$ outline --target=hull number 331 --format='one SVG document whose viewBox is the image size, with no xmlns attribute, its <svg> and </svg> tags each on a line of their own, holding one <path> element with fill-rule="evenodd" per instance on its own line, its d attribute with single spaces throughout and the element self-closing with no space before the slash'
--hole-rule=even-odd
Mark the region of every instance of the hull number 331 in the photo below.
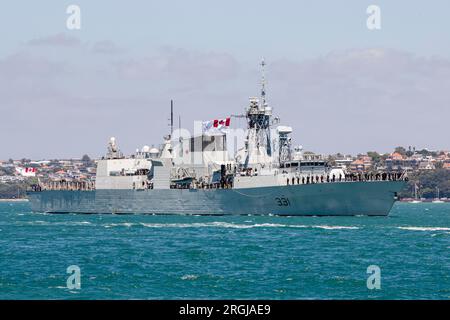
<svg viewBox="0 0 450 320">
<path fill-rule="evenodd" d="M 286 197 L 277 197 L 276 196 L 275 201 L 278 206 L 290 206 L 290 202 L 288 198 Z"/>
</svg>

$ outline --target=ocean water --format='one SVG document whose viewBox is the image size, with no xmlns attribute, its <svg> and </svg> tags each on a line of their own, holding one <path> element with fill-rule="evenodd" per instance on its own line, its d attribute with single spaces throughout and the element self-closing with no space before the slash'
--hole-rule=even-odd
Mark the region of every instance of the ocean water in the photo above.
<svg viewBox="0 0 450 320">
<path fill-rule="evenodd" d="M 419 204 L 396 203 L 389 217 L 345 217 L 197 216 L 83 215 L 56 215 L 31 213 L 27 203 L 0 203 L 0 299 L 450 299 L 450 203 L 440 204 L 425 203 Z M 380 289 L 369 290 L 367 286 L 367 267 L 377 265 L 381 270 Z M 67 268 L 72 265 L 80 266 L 81 289 L 69 289 Z"/>
</svg>

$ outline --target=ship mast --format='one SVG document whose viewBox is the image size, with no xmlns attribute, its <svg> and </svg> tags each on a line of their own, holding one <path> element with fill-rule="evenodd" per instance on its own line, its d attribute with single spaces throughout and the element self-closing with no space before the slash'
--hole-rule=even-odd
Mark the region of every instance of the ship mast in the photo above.
<svg viewBox="0 0 450 320">
<path fill-rule="evenodd" d="M 267 106 L 266 97 L 266 92 L 265 85 L 266 87 L 265 70 L 265 64 L 266 66 L 265 60 L 263 57 L 260 65 L 261 65 L 261 104 L 261 108 Z"/>
<path fill-rule="evenodd" d="M 172 153 L 173 150 L 171 140 L 173 137 L 173 100 L 171 100 L 170 107 L 171 105 L 170 116 L 170 134 L 164 136 L 164 144 L 163 142 L 160 158 L 166 161 L 166 163 L 168 166 L 172 165 L 173 154 Z"/>
<path fill-rule="evenodd" d="M 265 110 L 265 114 L 268 115 L 267 120 L 268 124 L 265 126 L 265 137 L 266 141 L 267 153 L 268 156 L 272 156 L 272 149 L 270 131 L 270 119 L 272 115 L 272 109 L 268 107 L 268 105 L 266 99 L 266 86 L 265 65 L 266 65 L 264 57 L 263 57 L 260 66 L 261 64 L 261 110 Z"/>
<path fill-rule="evenodd" d="M 265 60 L 263 59 L 261 63 L 261 88 L 260 99 L 254 97 L 250 98 L 250 104 L 246 111 L 246 116 L 248 123 L 248 132 L 246 149 L 247 153 L 245 163 L 245 167 L 264 167 L 272 163 L 272 148 L 271 144 L 270 131 L 272 112 L 272 108 L 268 106 L 266 99 L 266 95 Z"/>
</svg>

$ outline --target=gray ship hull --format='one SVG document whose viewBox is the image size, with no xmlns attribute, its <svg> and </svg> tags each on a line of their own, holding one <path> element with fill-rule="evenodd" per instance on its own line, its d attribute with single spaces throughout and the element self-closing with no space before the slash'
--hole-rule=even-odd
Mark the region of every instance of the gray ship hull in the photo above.
<svg viewBox="0 0 450 320">
<path fill-rule="evenodd" d="M 33 211 L 37 212 L 60 213 L 100 213 L 131 214 L 167 214 L 202 215 L 292 215 L 338 216 L 359 215 L 382 216 L 388 215 L 396 199 L 396 195 L 405 185 L 405 181 L 373 181 L 369 182 L 351 182 L 329 183 L 236 189 L 179 189 L 157 190 L 113 190 L 79 191 L 44 191 L 27 193 Z"/>
</svg>

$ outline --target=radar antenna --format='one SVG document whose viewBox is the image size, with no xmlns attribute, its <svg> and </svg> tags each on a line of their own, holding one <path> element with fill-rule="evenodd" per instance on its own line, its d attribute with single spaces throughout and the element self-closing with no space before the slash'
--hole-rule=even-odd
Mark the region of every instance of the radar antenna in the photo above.
<svg viewBox="0 0 450 320">
<path fill-rule="evenodd" d="M 266 84 L 265 69 L 265 65 L 266 65 L 264 57 L 263 57 L 260 66 L 261 64 L 261 106 L 265 106 L 267 105 L 266 100 L 266 87 L 265 89 Z"/>
</svg>

